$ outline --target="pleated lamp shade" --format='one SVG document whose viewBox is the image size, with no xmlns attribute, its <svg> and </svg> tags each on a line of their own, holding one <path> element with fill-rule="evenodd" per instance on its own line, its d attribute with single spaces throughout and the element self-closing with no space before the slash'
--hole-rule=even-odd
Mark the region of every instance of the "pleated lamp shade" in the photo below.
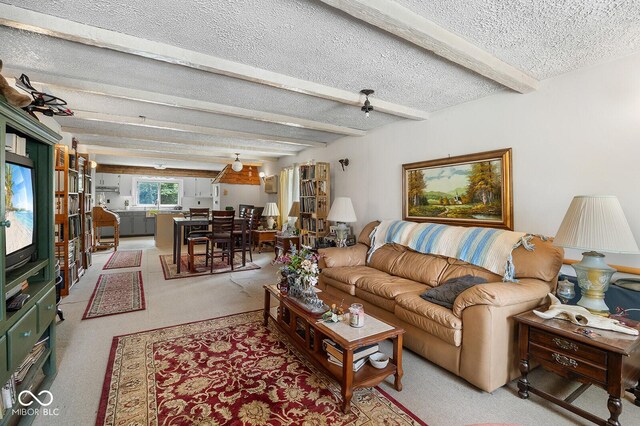
<svg viewBox="0 0 640 426">
<path fill-rule="evenodd" d="M 561 247 L 609 253 L 636 254 L 640 252 L 620 204 L 616 196 L 575 196 L 572 201 L 555 237 L 554 244 Z"/>
<path fill-rule="evenodd" d="M 356 215 L 350 198 L 346 197 L 337 197 L 334 201 L 331 207 L 330 211 L 328 215 L 327 220 L 336 222 L 340 222 L 349 223 L 357 221 Z"/>
<path fill-rule="evenodd" d="M 266 203 L 265 208 L 263 211 L 262 216 L 273 217 L 279 216 L 280 215 L 279 210 L 276 203 L 274 202 L 270 202 Z"/>
</svg>

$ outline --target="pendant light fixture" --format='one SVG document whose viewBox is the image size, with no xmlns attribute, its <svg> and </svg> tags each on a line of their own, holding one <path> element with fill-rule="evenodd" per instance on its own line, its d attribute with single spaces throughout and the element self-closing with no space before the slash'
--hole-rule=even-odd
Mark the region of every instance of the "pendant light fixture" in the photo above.
<svg viewBox="0 0 640 426">
<path fill-rule="evenodd" d="M 232 164 L 232 170 L 236 172 L 239 172 L 243 170 L 243 164 L 240 162 L 239 157 L 239 153 L 235 153 L 236 157 L 235 161 Z"/>
<path fill-rule="evenodd" d="M 365 112 L 365 116 L 368 118 L 370 116 L 370 112 L 374 110 L 373 106 L 371 106 L 369 99 L 369 95 L 372 95 L 375 91 L 371 89 L 364 89 L 359 92 L 366 96 L 365 102 L 361 108 L 361 111 Z"/>
</svg>

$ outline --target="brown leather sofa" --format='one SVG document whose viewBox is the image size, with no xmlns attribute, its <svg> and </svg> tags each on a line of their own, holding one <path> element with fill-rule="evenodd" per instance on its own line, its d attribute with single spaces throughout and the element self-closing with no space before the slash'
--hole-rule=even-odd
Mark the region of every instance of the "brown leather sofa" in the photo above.
<svg viewBox="0 0 640 426">
<path fill-rule="evenodd" d="M 355 302 L 363 303 L 365 311 L 405 328 L 404 346 L 486 391 L 491 392 L 518 376 L 517 329 L 512 316 L 543 304 L 547 293 L 554 291 L 563 257 L 563 250 L 546 241 L 534 237 L 535 248 L 532 252 L 520 247 L 512 252 L 518 282 L 502 282 L 502 277 L 484 269 L 453 258 L 418 253 L 398 244 L 387 244 L 375 251 L 367 263 L 367 252 L 371 243 L 369 235 L 378 222 L 372 222 L 361 232 L 357 245 L 349 247 L 321 249 L 319 289 L 344 299 L 345 306 Z M 466 289 L 455 299 L 452 310 L 421 299 L 420 294 L 449 280 L 464 275 L 483 277 L 489 282 Z"/>
</svg>

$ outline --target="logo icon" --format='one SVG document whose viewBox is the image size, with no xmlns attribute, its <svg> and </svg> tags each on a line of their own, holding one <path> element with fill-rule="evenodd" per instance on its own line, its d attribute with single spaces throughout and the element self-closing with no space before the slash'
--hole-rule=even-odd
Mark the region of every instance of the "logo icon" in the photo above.
<svg viewBox="0 0 640 426">
<path fill-rule="evenodd" d="M 25 390 L 20 392 L 18 396 L 18 401 L 22 406 L 27 407 L 31 405 L 36 401 L 43 407 L 47 407 L 53 403 L 53 397 L 52 393 L 47 390 L 43 390 L 39 392 L 37 396 L 29 390 Z M 27 396 L 30 396 L 33 400 L 25 402 L 22 398 L 26 399 Z M 44 402 L 48 399 L 46 398 L 47 394 L 49 398 L 48 402 Z M 42 401 L 40 398 L 38 397 L 42 397 Z"/>
</svg>

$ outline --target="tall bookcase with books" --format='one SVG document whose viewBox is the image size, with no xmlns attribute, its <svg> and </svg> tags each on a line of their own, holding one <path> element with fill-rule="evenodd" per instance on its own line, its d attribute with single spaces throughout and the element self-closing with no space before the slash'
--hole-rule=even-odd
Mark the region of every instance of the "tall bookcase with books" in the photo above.
<svg viewBox="0 0 640 426">
<path fill-rule="evenodd" d="M 83 271 L 80 239 L 82 230 L 80 212 L 80 198 L 79 189 L 81 185 L 78 170 L 78 156 L 67 145 L 57 144 L 55 148 L 55 243 L 55 253 L 60 263 L 63 279 L 62 296 L 68 295 L 70 289 L 78 280 Z"/>
<path fill-rule="evenodd" d="M 39 401 L 24 405 L 18 397 L 22 391 L 28 390 L 37 396 L 50 387 L 56 375 L 56 305 L 54 239 L 54 164 L 53 145 L 61 139 L 59 135 L 35 120 L 23 111 L 10 105 L 0 95 L 0 141 L 5 142 L 5 149 L 0 149 L 0 174 L 5 186 L 0 194 L 0 300 L 0 355 L 0 425 L 17 424 L 29 424 L 34 418 L 36 409 L 41 408 Z M 16 180 L 16 169 L 7 164 L 9 151 L 14 154 L 25 157 L 33 164 L 33 198 L 32 209 L 16 206 L 11 199 L 17 195 L 12 190 L 23 190 L 24 179 Z M 36 251 L 25 261 L 16 264 L 8 262 L 9 239 L 14 244 L 19 235 L 32 234 Z M 22 139 L 17 145 L 11 141 L 17 136 Z M 14 304 L 15 300 L 27 298 L 19 304 Z"/>
<path fill-rule="evenodd" d="M 319 162 L 321 163 L 300 165 L 300 214 L 301 240 L 302 244 L 307 246 L 316 247 L 318 239 L 326 235 L 329 230 L 329 225 L 327 219 L 329 211 L 330 193 L 330 163 Z"/>
<path fill-rule="evenodd" d="M 80 209 L 81 227 L 80 249 L 81 257 L 81 264 L 84 270 L 88 269 L 92 263 L 92 227 L 92 210 L 93 204 L 92 183 L 90 163 L 88 154 L 78 154 L 78 164 L 79 186 Z"/>
</svg>

